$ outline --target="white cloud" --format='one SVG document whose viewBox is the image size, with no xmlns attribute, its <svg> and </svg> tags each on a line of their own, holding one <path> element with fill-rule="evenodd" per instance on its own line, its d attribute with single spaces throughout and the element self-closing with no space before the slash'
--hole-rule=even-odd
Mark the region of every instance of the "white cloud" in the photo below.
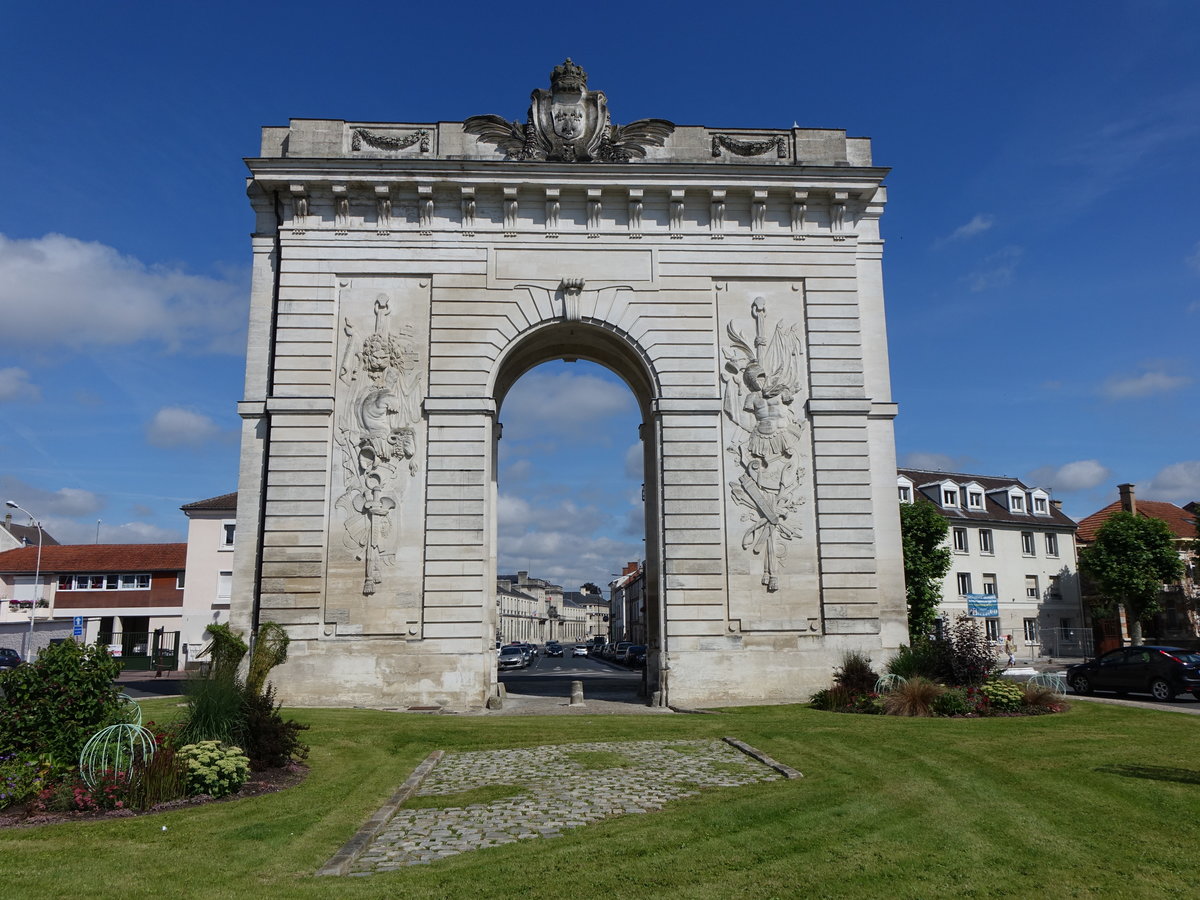
<svg viewBox="0 0 1200 900">
<path fill-rule="evenodd" d="M 498 508 L 498 522 L 500 527 L 525 525 L 531 521 L 533 514 L 533 508 L 525 499 L 509 494 L 502 494 L 498 496 L 497 504 Z"/>
<path fill-rule="evenodd" d="M 40 398 L 40 389 L 29 381 L 29 373 L 23 369 L 14 367 L 0 368 L 0 402 L 23 400 L 35 400 Z"/>
<path fill-rule="evenodd" d="M 1164 500 L 1181 505 L 1196 500 L 1200 500 L 1200 459 L 1175 463 L 1164 468 L 1155 475 L 1148 486 L 1138 493 L 1148 499 Z"/>
<path fill-rule="evenodd" d="M 1191 378 L 1171 374 L 1160 369 L 1147 371 L 1135 376 L 1112 376 L 1102 387 L 1102 394 L 1110 400 L 1139 398 L 1171 391 L 1185 386 L 1191 382 Z"/>
<path fill-rule="evenodd" d="M 0 234 L 0 316 L 7 341 L 73 347 L 128 344 L 146 340 L 159 342 L 171 350 L 240 353 L 244 350 L 245 311 L 248 286 L 239 278 L 215 278 L 190 274 L 174 266 L 150 266 L 101 243 L 83 241 L 57 233 L 38 238 L 15 240 Z"/>
<path fill-rule="evenodd" d="M 99 542 L 106 544 L 156 543 L 184 542 L 186 538 L 182 528 L 177 529 L 165 528 L 148 522 L 134 521 L 121 524 L 110 524 L 101 521 L 99 532 Z M 96 544 L 97 532 L 96 520 L 85 521 L 65 519 L 48 519 L 44 524 L 46 531 L 62 544 Z"/>
<path fill-rule="evenodd" d="M 39 518 L 90 516 L 100 511 L 105 506 L 106 500 L 99 495 L 88 490 L 73 488 L 62 488 L 56 491 L 47 491 L 32 486 L 10 476 L 0 476 L 0 489 L 3 493 L 3 500 L 11 499 L 18 503 Z"/>
<path fill-rule="evenodd" d="M 1058 467 L 1048 466 L 1038 468 L 1029 474 L 1030 481 L 1036 486 L 1048 487 L 1060 492 L 1072 492 L 1092 489 L 1108 481 L 1112 475 L 1111 471 L 1097 460 L 1091 459 L 1071 462 Z"/>
<path fill-rule="evenodd" d="M 543 430 L 559 436 L 573 436 L 577 439 L 589 439 L 606 429 L 605 420 L 617 416 L 636 414 L 636 405 L 631 391 L 623 385 L 593 375 L 565 372 L 544 374 L 534 371 L 521 378 L 504 401 L 501 419 L 519 438 Z"/>
<path fill-rule="evenodd" d="M 1008 284 L 1012 279 L 1023 252 L 1023 248 L 1016 246 L 1008 246 L 987 257 L 984 261 L 982 267 L 966 277 L 967 285 L 972 292 L 981 292 Z"/>
<path fill-rule="evenodd" d="M 976 215 L 968 222 L 960 226 L 948 235 L 938 240 L 935 244 L 940 245 L 955 241 L 969 238 L 989 230 L 996 223 L 993 215 L 980 213 Z"/>
<path fill-rule="evenodd" d="M 178 407 L 164 407 L 157 412 L 148 426 L 146 432 L 148 443 L 159 448 L 196 447 L 212 441 L 231 439 L 233 433 L 223 429 L 208 416 Z"/>
<path fill-rule="evenodd" d="M 631 479 L 642 480 L 644 472 L 644 448 L 642 442 L 638 441 L 628 447 L 624 459 L 624 471 L 626 476 Z"/>
</svg>

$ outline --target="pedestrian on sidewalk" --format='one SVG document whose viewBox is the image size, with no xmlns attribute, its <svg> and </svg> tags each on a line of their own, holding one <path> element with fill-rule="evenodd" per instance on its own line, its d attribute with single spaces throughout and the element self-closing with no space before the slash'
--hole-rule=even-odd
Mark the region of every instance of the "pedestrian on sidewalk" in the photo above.
<svg viewBox="0 0 1200 900">
<path fill-rule="evenodd" d="M 1005 636 L 1004 651 L 1007 655 L 1007 665 L 1010 667 L 1015 665 L 1015 653 L 1016 647 L 1011 634 Z"/>
</svg>

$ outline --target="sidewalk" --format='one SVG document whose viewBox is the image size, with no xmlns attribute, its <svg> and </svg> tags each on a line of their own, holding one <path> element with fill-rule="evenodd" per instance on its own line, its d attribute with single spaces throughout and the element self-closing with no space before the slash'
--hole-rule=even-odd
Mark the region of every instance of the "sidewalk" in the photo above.
<svg viewBox="0 0 1200 900">
<path fill-rule="evenodd" d="M 179 696 L 183 694 L 186 674 L 175 670 L 161 673 L 161 677 L 157 677 L 154 671 L 121 671 L 115 682 L 121 691 L 136 699 L 145 699 L 153 697 Z"/>
</svg>

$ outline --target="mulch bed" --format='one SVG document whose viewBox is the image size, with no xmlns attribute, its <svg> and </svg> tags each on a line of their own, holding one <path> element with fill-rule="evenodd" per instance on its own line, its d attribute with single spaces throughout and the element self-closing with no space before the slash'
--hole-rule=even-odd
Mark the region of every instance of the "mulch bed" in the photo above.
<svg viewBox="0 0 1200 900">
<path fill-rule="evenodd" d="M 24 804 L 0 810 L 0 830 L 77 822 L 91 822 L 122 818 L 139 817 L 209 804 L 236 800 L 273 793 L 291 788 L 301 783 L 308 774 L 309 768 L 296 762 L 285 767 L 253 772 L 238 793 L 217 799 L 207 795 L 200 795 L 163 803 L 144 811 L 124 809 L 77 812 L 45 812 L 35 811 L 30 808 L 31 804 Z"/>
</svg>

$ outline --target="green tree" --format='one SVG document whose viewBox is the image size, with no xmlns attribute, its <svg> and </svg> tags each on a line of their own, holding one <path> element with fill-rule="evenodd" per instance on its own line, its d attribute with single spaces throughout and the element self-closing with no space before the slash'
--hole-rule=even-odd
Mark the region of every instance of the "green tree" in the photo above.
<svg viewBox="0 0 1200 900">
<path fill-rule="evenodd" d="M 597 595 L 601 594 L 601 590 L 595 583 L 587 582 L 580 586 L 580 592 L 586 594 Z"/>
<path fill-rule="evenodd" d="M 932 503 L 919 498 L 916 502 L 900 504 L 901 530 L 910 637 L 915 641 L 927 636 L 933 629 L 941 596 L 942 582 L 951 565 L 951 553 L 945 542 L 949 527 L 947 521 Z"/>
<path fill-rule="evenodd" d="M 1161 611 L 1160 597 L 1164 583 L 1175 581 L 1183 574 L 1184 566 L 1176 548 L 1174 536 L 1165 522 L 1157 519 L 1140 517 L 1128 512 L 1120 512 L 1113 515 L 1100 527 L 1091 546 L 1081 550 L 1079 557 L 1080 569 L 1097 585 L 1102 599 L 1093 605 L 1098 611 L 1111 613 L 1118 607 L 1123 607 L 1127 618 L 1131 642 L 1135 645 L 1143 644 L 1142 622 Z"/>
</svg>

